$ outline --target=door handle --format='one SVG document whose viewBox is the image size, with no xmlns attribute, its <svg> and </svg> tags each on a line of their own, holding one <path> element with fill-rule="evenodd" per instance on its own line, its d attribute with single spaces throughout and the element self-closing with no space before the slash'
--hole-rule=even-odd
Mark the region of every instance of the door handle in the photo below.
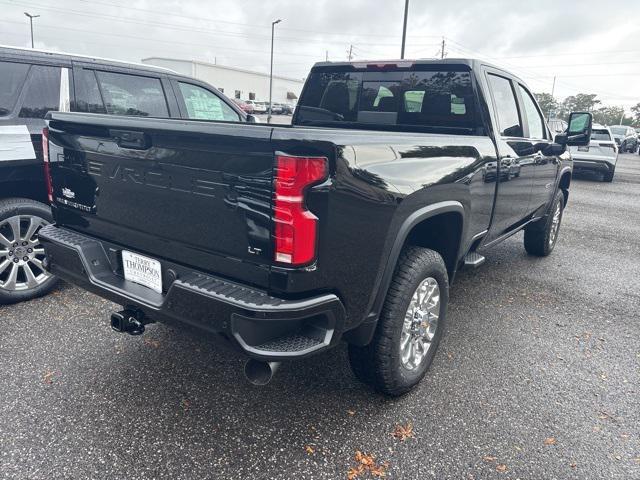
<svg viewBox="0 0 640 480">
<path fill-rule="evenodd" d="M 110 136 L 114 139 L 118 146 L 122 148 L 139 149 L 143 150 L 148 149 L 151 145 L 151 139 L 147 133 L 136 131 L 110 129 L 109 132 Z"/>
</svg>

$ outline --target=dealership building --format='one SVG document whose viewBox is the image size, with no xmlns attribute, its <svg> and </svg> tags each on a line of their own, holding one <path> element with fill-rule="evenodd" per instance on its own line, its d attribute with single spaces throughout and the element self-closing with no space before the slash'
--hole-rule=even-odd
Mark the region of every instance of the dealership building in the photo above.
<svg viewBox="0 0 640 480">
<path fill-rule="evenodd" d="M 178 73 L 193 77 L 206 82 L 214 86 L 224 93 L 227 97 L 246 100 L 269 101 L 269 75 L 264 73 L 256 72 L 238 68 L 198 61 L 156 57 L 142 59 L 143 63 L 170 69 Z M 304 80 L 273 75 L 273 102 L 295 104 L 299 96 Z"/>
</svg>

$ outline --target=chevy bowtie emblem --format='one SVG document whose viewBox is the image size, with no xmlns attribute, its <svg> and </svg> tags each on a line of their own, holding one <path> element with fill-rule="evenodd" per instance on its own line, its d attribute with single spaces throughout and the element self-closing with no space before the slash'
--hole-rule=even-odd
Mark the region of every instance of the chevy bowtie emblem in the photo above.
<svg viewBox="0 0 640 480">
<path fill-rule="evenodd" d="M 75 197 L 75 192 L 74 192 L 70 189 L 65 187 L 62 189 L 62 193 L 64 197 L 70 199 L 74 199 Z"/>
</svg>

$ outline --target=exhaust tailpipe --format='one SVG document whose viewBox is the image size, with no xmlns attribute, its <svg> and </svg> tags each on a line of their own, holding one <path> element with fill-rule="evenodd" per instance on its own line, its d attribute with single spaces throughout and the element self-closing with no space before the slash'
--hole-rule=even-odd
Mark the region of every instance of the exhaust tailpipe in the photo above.
<svg viewBox="0 0 640 480">
<path fill-rule="evenodd" d="M 250 359 L 245 363 L 244 370 L 245 376 L 252 385 L 263 386 L 268 384 L 279 367 L 282 362 L 267 362 L 254 359 Z"/>
<path fill-rule="evenodd" d="M 141 312 L 137 312 L 133 310 L 125 310 L 118 312 L 111 313 L 111 326 L 113 330 L 122 333 L 127 333 L 131 335 L 140 335 L 145 332 L 145 327 L 142 321 L 143 316 Z"/>
</svg>

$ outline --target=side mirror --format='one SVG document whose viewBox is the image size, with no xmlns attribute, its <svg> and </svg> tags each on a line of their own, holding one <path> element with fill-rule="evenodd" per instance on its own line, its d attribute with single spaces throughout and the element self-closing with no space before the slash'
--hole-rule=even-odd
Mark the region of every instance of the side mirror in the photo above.
<svg viewBox="0 0 640 480">
<path fill-rule="evenodd" d="M 246 117 L 246 122 L 249 123 L 261 123 L 259 118 L 254 115 L 250 114 L 249 113 Z"/>
<path fill-rule="evenodd" d="M 557 135 L 555 139 L 556 143 L 572 146 L 587 146 L 590 142 L 592 129 L 593 117 L 591 113 L 585 112 L 572 112 L 569 117 L 568 128 L 565 133 Z"/>
</svg>

